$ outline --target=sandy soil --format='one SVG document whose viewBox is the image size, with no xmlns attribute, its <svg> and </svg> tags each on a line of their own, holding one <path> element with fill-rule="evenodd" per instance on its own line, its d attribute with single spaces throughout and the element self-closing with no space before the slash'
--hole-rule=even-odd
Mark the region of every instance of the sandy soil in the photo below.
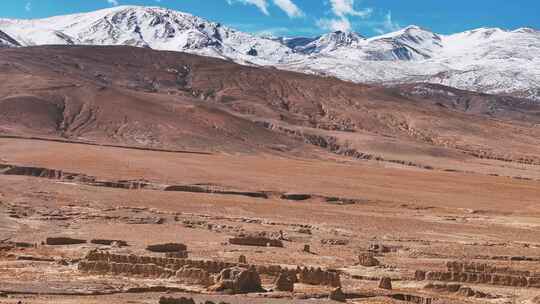
<svg viewBox="0 0 540 304">
<path fill-rule="evenodd" d="M 108 147 L 14 139 L 0 139 L 0 159 L 6 164 L 50 168 L 90 175 L 103 180 L 122 180 L 143 179 L 162 184 L 214 184 L 241 190 L 309 194 L 312 198 L 300 201 L 288 200 L 275 196 L 256 198 L 239 195 L 116 189 L 69 181 L 27 176 L 0 175 L 0 239 L 11 242 L 26 242 L 38 245 L 31 248 L 16 247 L 0 252 L 0 289 L 8 298 L 0 298 L 1 303 L 95 303 L 109 301 L 120 303 L 156 303 L 165 293 L 126 294 L 128 288 L 150 286 L 186 287 L 171 280 L 84 274 L 77 270 L 77 262 L 95 247 L 121 254 L 149 255 L 145 248 L 149 244 L 177 242 L 187 244 L 190 258 L 234 262 L 244 254 L 250 263 L 259 265 L 308 266 L 339 269 L 345 292 L 363 294 L 365 298 L 349 298 L 350 303 L 392 303 L 387 296 L 377 296 L 377 279 L 385 275 L 393 279 L 393 292 L 420 295 L 440 300 L 436 303 L 502 303 L 510 301 L 525 303 L 540 294 L 540 289 L 471 284 L 466 285 L 493 295 L 494 300 L 471 298 L 424 289 L 426 282 L 413 280 L 415 270 L 443 270 L 447 261 L 462 260 L 488 263 L 518 270 L 540 271 L 538 260 L 526 261 L 501 260 L 494 257 L 540 257 L 540 199 L 540 183 L 532 180 L 522 180 L 471 173 L 445 172 L 387 165 L 376 161 L 349 161 L 311 160 L 265 155 L 218 154 L 206 155 L 141 151 Z M 294 294 L 273 293 L 227 296 L 206 293 L 202 288 L 190 287 L 191 292 L 204 291 L 203 295 L 189 293 L 199 301 L 208 299 L 237 303 L 302 303 L 303 294 L 312 297 L 330 292 L 327 287 L 296 284 Z M 242 246 L 228 244 L 229 238 L 241 232 L 264 232 L 277 234 L 281 231 L 285 237 L 284 248 Z M 90 244 L 63 246 L 41 245 L 47 237 L 60 235 L 88 240 L 98 238 L 124 240 L 130 247 L 115 248 Z M 387 246 L 391 251 L 377 254 L 382 266 L 366 267 L 357 265 L 359 255 L 375 244 Z M 354 204 L 337 204 L 324 201 L 322 195 L 355 199 Z M 19 260 L 17 256 L 50 257 L 56 262 Z M 346 240 L 345 245 L 323 244 L 329 240 Z M 272 278 L 263 278 L 263 287 L 272 288 Z M 108 295 L 80 296 L 91 291 L 114 294 Z M 302 251 L 305 244 L 310 245 L 311 254 Z M 299 228 L 308 226 L 309 234 Z"/>
</svg>

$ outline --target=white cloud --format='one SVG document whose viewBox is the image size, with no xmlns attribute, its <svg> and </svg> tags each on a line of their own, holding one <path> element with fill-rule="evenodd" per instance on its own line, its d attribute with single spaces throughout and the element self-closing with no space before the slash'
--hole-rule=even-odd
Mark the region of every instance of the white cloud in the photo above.
<svg viewBox="0 0 540 304">
<path fill-rule="evenodd" d="M 32 9 L 32 3 L 29 1 L 28 1 L 25 6 L 25 10 L 28 12 L 30 12 Z"/>
<path fill-rule="evenodd" d="M 303 11 L 291 0 L 274 0 L 274 4 L 280 8 L 282 10 L 291 18 L 299 17 L 303 17 L 304 15 Z"/>
<path fill-rule="evenodd" d="M 346 32 L 351 30 L 352 28 L 350 21 L 346 18 L 341 18 L 339 19 L 320 19 L 317 21 L 317 25 L 321 28 L 325 30 L 333 31 L 341 31 Z"/>
<path fill-rule="evenodd" d="M 231 5 L 237 2 L 240 3 L 247 5 L 253 5 L 257 7 L 263 14 L 268 15 L 269 15 L 268 8 L 268 3 L 265 1 L 267 0 L 227 0 L 228 4 Z"/>
<path fill-rule="evenodd" d="M 287 14 L 291 18 L 304 17 L 304 12 L 291 0 L 273 0 L 273 3 Z M 226 0 L 229 5 L 232 5 L 236 3 L 240 3 L 246 5 L 253 5 L 257 7 L 262 13 L 266 15 L 270 15 L 268 10 L 269 6 L 269 0 Z"/>
<path fill-rule="evenodd" d="M 384 33 L 396 31 L 402 28 L 399 23 L 393 20 L 391 11 L 389 11 L 385 16 L 385 17 L 380 27 L 375 28 L 375 31 L 381 34 L 385 34 Z"/>
<path fill-rule="evenodd" d="M 119 1 L 117 0 L 107 0 L 107 1 L 110 5 L 117 6 L 119 5 Z"/>
<path fill-rule="evenodd" d="M 330 0 L 331 7 L 334 14 L 339 17 L 344 18 L 348 15 L 351 16 L 355 16 L 363 18 L 369 17 L 373 11 L 371 8 L 367 8 L 359 10 L 354 9 L 355 0 Z"/>
<path fill-rule="evenodd" d="M 370 8 L 356 9 L 355 6 L 355 0 L 329 0 L 331 7 L 332 12 L 336 18 L 328 19 L 319 19 L 316 24 L 321 28 L 326 30 L 337 31 L 352 31 L 352 25 L 349 17 L 358 17 L 364 19 L 370 17 L 374 9 Z"/>
</svg>

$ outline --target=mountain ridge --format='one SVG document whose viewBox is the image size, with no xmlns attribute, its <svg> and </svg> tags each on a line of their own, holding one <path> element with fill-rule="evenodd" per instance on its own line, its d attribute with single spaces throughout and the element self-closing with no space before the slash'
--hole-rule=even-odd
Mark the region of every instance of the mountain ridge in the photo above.
<svg viewBox="0 0 540 304">
<path fill-rule="evenodd" d="M 98 11 L 31 20 L 0 19 L 0 30 L 22 46 L 54 44 L 111 45 L 125 45 L 172 51 L 179 51 L 230 60 L 241 64 L 271 66 L 281 69 L 332 76 L 349 81 L 367 83 L 399 83 L 424 82 L 441 84 L 463 89 L 487 93 L 512 95 L 540 101 L 540 61 L 536 54 L 540 54 L 540 32 L 530 28 L 521 28 L 509 31 L 497 28 L 480 28 L 450 35 L 440 35 L 418 26 L 413 25 L 394 32 L 374 37 L 366 38 L 354 32 L 334 32 L 313 38 L 302 37 L 290 38 L 266 38 L 244 33 L 191 14 L 158 7 L 130 6 L 119 6 Z M 3 46 L 19 46 L 12 43 Z"/>
</svg>

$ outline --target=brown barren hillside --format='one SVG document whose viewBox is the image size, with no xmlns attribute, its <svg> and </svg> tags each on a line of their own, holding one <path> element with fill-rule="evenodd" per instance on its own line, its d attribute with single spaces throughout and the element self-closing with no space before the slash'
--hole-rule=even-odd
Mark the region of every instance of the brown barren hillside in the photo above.
<svg viewBox="0 0 540 304">
<path fill-rule="evenodd" d="M 528 163 L 540 163 L 538 139 L 540 106 L 518 99 L 470 93 L 444 87 L 426 88 L 408 86 L 392 89 L 354 84 L 341 81 L 266 68 L 247 67 L 220 60 L 179 53 L 124 47 L 57 47 L 56 46 L 1 50 L 0 62 L 1 102 L 0 126 L 5 134 L 28 134 L 156 147 L 172 147 L 244 152 L 273 149 L 290 150 L 305 148 L 302 142 L 318 145 L 345 154 L 350 150 L 382 157 L 400 152 L 389 141 L 411 147 L 414 153 L 457 157 L 455 152 L 474 157 L 495 158 Z M 367 143 L 367 138 L 382 145 Z"/>
</svg>

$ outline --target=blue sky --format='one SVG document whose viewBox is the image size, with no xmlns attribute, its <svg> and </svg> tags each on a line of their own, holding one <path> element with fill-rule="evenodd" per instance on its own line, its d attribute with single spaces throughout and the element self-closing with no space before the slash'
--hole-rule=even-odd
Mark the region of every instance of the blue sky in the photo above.
<svg viewBox="0 0 540 304">
<path fill-rule="evenodd" d="M 161 6 L 194 14 L 229 26 L 243 31 L 260 34 L 270 34 L 284 36 L 313 36 L 333 30 L 353 30 L 365 36 L 370 36 L 392 31 L 411 24 L 422 26 L 438 33 L 447 34 L 480 27 L 499 27 L 507 29 L 513 29 L 521 27 L 531 27 L 540 30 L 540 0 L 455 0 L 451 1 L 435 0 L 7 0 L 2 3 L 0 18 L 38 18 L 71 13 L 84 12 L 119 5 L 142 5 Z"/>
</svg>

